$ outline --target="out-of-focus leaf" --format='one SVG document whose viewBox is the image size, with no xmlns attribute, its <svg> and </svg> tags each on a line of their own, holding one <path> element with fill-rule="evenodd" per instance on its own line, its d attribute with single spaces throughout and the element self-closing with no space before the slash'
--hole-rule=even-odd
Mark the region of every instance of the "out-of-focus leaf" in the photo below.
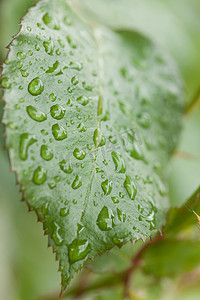
<svg viewBox="0 0 200 300">
<path fill-rule="evenodd" d="M 174 235 L 176 235 L 178 232 L 186 230 L 189 226 L 196 224 L 198 225 L 198 223 L 197 218 L 193 212 L 193 210 L 198 214 L 200 214 L 200 186 L 197 190 L 186 203 L 186 204 L 181 207 L 177 208 L 172 208 L 169 210 L 167 223 L 164 229 L 164 233 Z"/>
<path fill-rule="evenodd" d="M 145 251 L 142 257 L 143 261 L 142 267 L 143 271 L 149 274 L 153 275 L 157 278 L 166 277 L 174 277 L 182 273 L 186 273 L 199 266 L 200 262 L 200 241 L 183 240 L 169 239 L 165 239 L 151 245 L 148 249 L 148 251 Z"/>
</svg>

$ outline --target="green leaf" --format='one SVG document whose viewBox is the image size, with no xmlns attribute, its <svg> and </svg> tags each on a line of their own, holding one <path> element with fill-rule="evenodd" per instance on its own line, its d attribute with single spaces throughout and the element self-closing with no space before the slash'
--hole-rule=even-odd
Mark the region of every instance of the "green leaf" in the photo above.
<svg viewBox="0 0 200 300">
<path fill-rule="evenodd" d="M 143 257 L 144 262 L 142 268 L 146 273 L 153 275 L 157 278 L 162 277 L 174 277 L 182 273 L 186 273 L 190 271 L 199 266 L 200 260 L 199 252 L 200 252 L 200 241 L 182 240 L 170 239 L 162 240 L 148 248 L 148 251 L 145 251 Z"/>
<path fill-rule="evenodd" d="M 169 205 L 166 181 L 166 167 L 176 144 L 179 133 L 183 98 L 181 82 L 177 71 L 167 56 L 148 39 L 135 32 L 121 31 L 117 33 L 82 20 L 76 8 L 60 0 L 53 1 L 42 1 L 27 14 L 22 22 L 22 29 L 11 44 L 10 51 L 4 67 L 2 82 L 6 104 L 4 116 L 7 140 L 12 168 L 16 173 L 25 199 L 30 209 L 36 211 L 39 220 L 43 222 L 45 234 L 49 235 L 49 244 L 53 247 L 60 265 L 59 269 L 62 273 L 62 290 L 64 290 L 75 272 L 89 259 L 110 249 L 115 245 L 120 246 L 130 240 L 134 242 L 140 238 L 144 239 L 160 230 L 165 221 L 165 216 Z"/>
<path fill-rule="evenodd" d="M 190 197 L 184 206 L 173 208 L 170 209 L 168 213 L 168 220 L 165 228 L 164 231 L 167 235 L 175 235 L 180 232 L 185 230 L 189 227 L 195 224 L 199 224 L 197 218 L 193 212 L 194 211 L 198 214 L 200 214 L 200 186 L 195 193 Z"/>
</svg>

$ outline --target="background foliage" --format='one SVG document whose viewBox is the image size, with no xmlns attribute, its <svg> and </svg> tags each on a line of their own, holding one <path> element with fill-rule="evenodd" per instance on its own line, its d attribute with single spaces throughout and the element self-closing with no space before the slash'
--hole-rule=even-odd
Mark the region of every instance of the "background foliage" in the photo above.
<svg viewBox="0 0 200 300">
<path fill-rule="evenodd" d="M 47 237 L 43 238 L 42 225 L 36 223 L 36 216 L 32 213 L 28 215 L 26 205 L 20 202 L 19 188 L 15 186 L 14 174 L 10 174 L 7 154 L 3 149 L 0 153 L 0 259 L 0 293 L 3 300 L 33 300 L 38 299 L 44 294 L 56 295 L 59 290 L 60 275 L 56 272 L 58 268 L 50 249 L 47 249 Z M 137 28 L 152 37 L 166 49 L 174 58 L 177 62 L 184 78 L 186 87 L 187 102 L 189 102 L 198 89 L 200 82 L 200 25 L 199 21 L 200 13 L 200 4 L 198 0 L 166 0 L 165 2 L 157 0 L 149 0 L 137 1 L 123 0 L 123 9 L 121 4 L 122 0 L 88 0 L 82 1 L 82 5 L 90 8 L 92 14 L 102 22 L 116 28 L 120 27 L 129 28 Z M 182 135 L 177 153 L 172 160 L 169 182 L 170 186 L 171 204 L 176 205 L 183 204 L 186 200 L 198 187 L 200 180 L 200 140 L 199 136 L 200 124 L 200 107 L 199 105 L 185 117 Z M 156 258 L 156 249 L 152 248 L 153 255 L 148 254 L 146 262 L 145 272 L 137 271 L 134 275 L 131 286 L 131 299 L 199 299 L 200 272 L 198 268 L 189 275 L 176 275 L 174 280 L 171 272 L 169 277 L 158 279 L 158 276 L 149 276 L 149 271 L 153 272 L 152 265 L 147 262 Z M 0 61 L 2 62 L 6 54 L 5 46 L 10 42 L 11 36 L 17 33 L 18 29 L 19 18 L 24 14 L 24 10 L 34 2 L 25 0 L 0 0 Z M 116 262 L 121 271 L 129 265 L 131 258 L 136 250 L 128 243 L 120 252 L 114 248 L 109 258 L 109 266 L 106 254 L 97 260 L 94 267 L 96 271 L 100 272 L 111 270 L 111 274 L 116 267 Z M 178 256 L 186 251 L 189 257 L 193 257 L 192 268 L 194 268 L 193 264 L 198 266 L 198 255 L 194 263 L 195 250 L 199 248 L 189 243 L 175 245 L 171 239 L 161 251 L 164 263 L 168 254 L 168 267 L 170 262 L 168 248 L 173 244 L 172 256 Z M 91 292 L 84 299 L 122 299 L 122 287 L 117 283 L 117 288 Z M 188 239 L 198 236 L 197 225 L 184 232 Z M 101 275 L 92 275 L 85 270 L 89 282 L 101 280 Z M 111 275 L 107 274 L 107 283 Z M 0 142 L 3 148 L 3 137 Z M 191 258 L 187 262 L 190 266 Z M 1 111 L 4 106 L 1 102 Z M 192 271 L 189 266 L 188 271 Z M 78 276 L 74 281 L 74 286 Z"/>
</svg>

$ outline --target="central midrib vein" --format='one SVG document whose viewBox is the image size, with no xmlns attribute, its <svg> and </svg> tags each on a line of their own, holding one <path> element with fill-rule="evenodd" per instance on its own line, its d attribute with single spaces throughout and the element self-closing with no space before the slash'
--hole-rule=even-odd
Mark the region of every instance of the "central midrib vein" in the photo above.
<svg viewBox="0 0 200 300">
<path fill-rule="evenodd" d="M 98 145 L 100 134 L 100 119 L 102 104 L 102 94 L 103 74 L 103 61 L 101 49 L 101 36 L 99 28 L 95 27 L 93 27 L 93 31 L 95 42 L 96 40 L 97 48 L 97 57 L 98 61 L 99 77 L 98 75 L 99 80 L 98 85 L 99 85 L 98 104 L 98 110 L 97 108 L 98 116 L 97 133 L 97 137 L 96 141 L 94 159 L 91 174 L 91 175 L 84 203 L 83 207 L 83 211 L 81 216 L 80 221 L 81 222 L 83 218 L 85 213 L 90 192 L 94 176 L 95 164 L 96 164 L 97 152 Z"/>
</svg>

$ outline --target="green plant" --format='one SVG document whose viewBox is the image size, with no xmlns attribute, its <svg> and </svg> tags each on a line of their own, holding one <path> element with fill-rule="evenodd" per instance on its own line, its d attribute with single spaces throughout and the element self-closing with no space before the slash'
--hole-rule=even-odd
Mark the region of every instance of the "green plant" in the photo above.
<svg viewBox="0 0 200 300">
<path fill-rule="evenodd" d="M 184 225 L 198 222 L 190 212 L 175 210 L 168 211 L 170 207 L 167 186 L 167 164 L 176 146 L 179 137 L 184 99 L 182 84 L 176 68 L 167 55 L 151 40 L 132 30 L 110 29 L 96 23 L 79 1 L 40 1 L 23 19 L 21 29 L 10 45 L 10 50 L 4 65 L 1 84 L 4 89 L 5 110 L 3 120 L 6 127 L 6 144 L 9 151 L 12 169 L 16 172 L 23 196 L 30 209 L 36 211 L 39 221 L 43 222 L 44 230 L 49 238 L 49 244 L 55 251 L 62 277 L 62 295 L 74 274 L 78 270 L 89 260 L 111 249 L 116 245 L 120 248 L 129 241 L 135 244 L 133 258 L 128 267 L 110 275 L 106 279 L 98 278 L 92 285 L 72 288 L 71 294 L 77 296 L 98 288 L 121 283 L 125 288 L 125 295 L 128 295 L 131 275 L 138 265 L 145 274 L 150 274 L 157 278 L 178 276 L 177 274 L 191 271 L 199 261 L 199 243 L 196 239 L 192 245 L 187 238 L 179 241 L 179 233 L 185 230 Z M 173 269 L 165 259 L 165 248 L 172 245 L 168 258 L 174 261 L 181 248 L 188 249 Z M 199 189 L 187 205 L 198 210 Z M 98 257 L 94 263 L 89 263 L 90 267 L 99 270 Z M 157 234 L 166 223 L 167 213 L 169 220 L 164 230 L 164 235 Z M 157 266 L 157 253 L 162 257 Z M 145 241 L 144 245 L 135 242 L 141 239 Z M 181 228 L 179 220 L 183 218 Z M 190 263 L 191 257 L 195 259 Z"/>
</svg>

